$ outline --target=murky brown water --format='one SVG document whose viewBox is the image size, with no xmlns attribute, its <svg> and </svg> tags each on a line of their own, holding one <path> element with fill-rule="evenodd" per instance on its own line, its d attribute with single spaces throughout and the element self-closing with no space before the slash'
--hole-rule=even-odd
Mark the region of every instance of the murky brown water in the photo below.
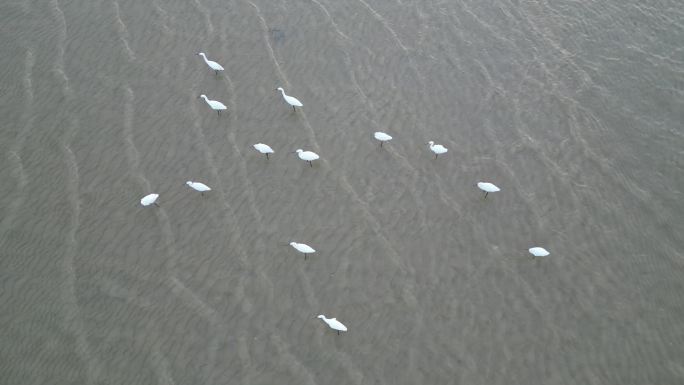
<svg viewBox="0 0 684 385">
<path fill-rule="evenodd" d="M 684 3 L 677 1 L 479 1 L 357 0 L 235 1 L 198 0 L 26 1 L 0 4 L 0 148 L 3 154 L 0 181 L 0 383 L 15 384 L 678 384 L 684 383 L 684 131 Z M 316 315 L 339 318 L 350 330 L 338 337 Z M 322 159 L 310 167 L 290 152 L 298 148 L 319 152 Z M 280 86 L 305 104 L 294 113 L 273 89 Z M 219 117 L 199 98 L 200 93 L 227 104 L 229 110 Z M 226 68 L 218 78 L 195 53 L 201 50 Z M 304 241 L 318 251 L 306 261 L 287 244 Z M 484 199 L 475 182 L 494 181 L 503 190 Z M 160 193 L 160 207 L 139 207 L 139 199 L 150 192 Z M 204 198 L 184 185 L 189 179 L 214 187 Z M 374 131 L 387 131 L 395 139 L 381 150 L 371 136 Z M 435 160 L 424 143 L 432 139 L 450 150 Z M 526 252 L 532 245 L 548 248 L 552 256 L 534 261 Z M 269 161 L 250 147 L 259 142 L 270 144 L 276 152 Z"/>
</svg>

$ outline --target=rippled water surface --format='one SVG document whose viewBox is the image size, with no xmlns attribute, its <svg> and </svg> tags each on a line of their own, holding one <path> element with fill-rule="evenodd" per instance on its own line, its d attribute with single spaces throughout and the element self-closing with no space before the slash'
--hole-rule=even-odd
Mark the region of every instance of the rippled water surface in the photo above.
<svg viewBox="0 0 684 385">
<path fill-rule="evenodd" d="M 0 3 L 0 283 L 0 383 L 15 384 L 684 384 L 684 5 L 681 1 L 415 0 L 91 0 L 21 0 Z M 339 318 L 350 330 L 338 337 L 316 315 Z M 274 89 L 280 85 L 305 104 L 294 113 Z M 318 152 L 322 158 L 311 167 L 289 152 L 299 148 Z M 306 242 L 318 251 L 306 260 L 287 244 L 291 241 Z M 198 95 L 222 101 L 229 109 L 218 117 Z M 226 69 L 217 77 L 197 55 L 200 50 Z M 203 196 L 185 186 L 187 180 L 203 181 L 214 189 Z M 502 190 L 483 199 L 477 181 L 495 182 Z M 435 160 L 425 144 L 431 139 L 450 150 Z M 395 139 L 381 148 L 371 137 L 374 131 L 386 131 Z M 159 207 L 140 207 L 141 196 L 159 192 Z M 269 161 L 251 147 L 261 141 L 276 150 Z M 543 245 L 552 255 L 532 260 L 526 249 Z"/>
</svg>

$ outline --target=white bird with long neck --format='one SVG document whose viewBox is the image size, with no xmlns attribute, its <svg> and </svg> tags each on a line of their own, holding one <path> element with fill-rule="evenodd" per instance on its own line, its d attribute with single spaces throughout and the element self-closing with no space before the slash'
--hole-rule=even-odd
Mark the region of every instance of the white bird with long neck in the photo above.
<svg viewBox="0 0 684 385">
<path fill-rule="evenodd" d="M 218 116 L 222 110 L 226 110 L 227 108 L 224 104 L 218 101 L 208 99 L 206 95 L 203 94 L 199 96 L 204 99 L 207 104 L 214 110 L 217 111 Z"/>
<path fill-rule="evenodd" d="M 336 330 L 338 335 L 340 334 L 340 331 L 346 332 L 348 330 L 347 327 L 335 318 L 328 318 L 327 319 L 325 315 L 318 315 L 317 318 L 322 319 L 331 329 Z"/>
<path fill-rule="evenodd" d="M 211 188 L 207 186 L 207 185 L 200 182 L 187 181 L 186 184 L 193 189 L 201 193 L 202 197 L 206 191 L 211 191 Z"/>
<path fill-rule="evenodd" d="M 156 202 L 159 196 L 159 194 L 158 194 L 152 193 L 154 194 L 149 194 L 144 197 L 140 200 L 140 202 L 142 206 L 148 206 L 154 204 L 155 206 L 159 206 Z"/>
<path fill-rule="evenodd" d="M 438 155 L 446 153 L 448 149 L 442 145 L 438 144 L 435 144 L 434 141 L 430 141 L 426 144 L 428 144 L 430 149 L 434 154 L 435 152 L 435 157 L 436 159 Z"/>
<path fill-rule="evenodd" d="M 281 93 L 284 99 L 288 104 L 292 106 L 293 110 L 295 110 L 295 106 L 299 107 L 303 107 L 303 104 L 296 98 L 285 94 L 283 87 L 279 87 L 275 90 L 282 92 Z"/>
<path fill-rule="evenodd" d="M 205 53 L 201 52 L 200 52 L 196 55 L 202 56 L 205 62 L 211 69 L 215 71 L 215 73 L 217 76 L 219 71 L 223 71 L 224 69 L 221 65 L 214 61 L 208 60 Z"/>
<path fill-rule="evenodd" d="M 298 251 L 304 254 L 306 260 L 308 254 L 315 253 L 316 250 L 311 247 L 308 245 L 301 243 L 294 242 L 290 242 L 290 245 Z"/>
<path fill-rule="evenodd" d="M 485 192 L 484 198 L 485 200 L 489 192 L 496 192 L 501 191 L 499 187 L 491 183 L 487 182 L 478 182 L 477 185 L 478 188 Z"/>
<path fill-rule="evenodd" d="M 268 159 L 270 154 L 274 153 L 273 149 L 269 146 L 265 144 L 261 143 L 258 143 L 253 145 L 254 148 L 261 153 L 266 155 L 267 160 Z"/>
<path fill-rule="evenodd" d="M 307 161 L 310 165 L 312 168 L 312 162 L 313 160 L 317 160 L 319 159 L 319 155 L 314 152 L 310 151 L 304 151 L 301 149 L 297 149 L 295 152 L 297 153 L 300 159 Z"/>
<path fill-rule="evenodd" d="M 550 253 L 545 249 L 541 247 L 534 247 L 529 249 L 530 254 L 534 255 L 532 256 L 535 257 L 544 257 L 550 255 Z"/>
<path fill-rule="evenodd" d="M 392 136 L 389 135 L 383 132 L 375 132 L 374 134 L 374 138 L 380 142 L 380 147 L 382 147 L 383 143 L 386 142 L 390 141 L 393 139 Z"/>
</svg>

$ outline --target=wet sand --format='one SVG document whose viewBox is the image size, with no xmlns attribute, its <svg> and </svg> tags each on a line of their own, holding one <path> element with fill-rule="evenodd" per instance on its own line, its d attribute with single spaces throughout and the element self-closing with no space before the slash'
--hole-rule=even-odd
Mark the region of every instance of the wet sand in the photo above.
<svg viewBox="0 0 684 385">
<path fill-rule="evenodd" d="M 50 1 L 16 1 L 1 5 L 0 140 L 0 276 L 1 282 L 0 377 L 13 384 L 676 384 L 684 382 L 683 311 L 684 241 L 684 81 L 684 4 L 671 0 L 647 6 L 638 1 L 548 3 L 507 1 L 216 1 Z M 339 318 L 350 330 L 338 337 L 316 315 Z M 305 104 L 294 113 L 274 89 L 280 86 Z M 219 117 L 199 98 L 200 93 L 224 103 L 229 109 Z M 200 50 L 226 67 L 217 77 L 195 53 Z M 322 156 L 312 167 L 289 152 L 301 148 Z M 304 242 L 318 251 L 306 260 L 287 243 Z M 502 190 L 483 199 L 477 181 L 495 182 Z M 185 186 L 185 180 L 201 181 L 214 189 L 203 196 Z M 150 192 L 160 193 L 159 207 L 140 207 L 139 199 Z M 450 150 L 436 160 L 425 144 L 430 139 Z M 552 255 L 532 260 L 526 249 L 543 245 Z M 261 141 L 276 150 L 269 160 L 251 147 Z M 395 138 L 380 149 L 372 133 L 385 131 Z"/>
</svg>

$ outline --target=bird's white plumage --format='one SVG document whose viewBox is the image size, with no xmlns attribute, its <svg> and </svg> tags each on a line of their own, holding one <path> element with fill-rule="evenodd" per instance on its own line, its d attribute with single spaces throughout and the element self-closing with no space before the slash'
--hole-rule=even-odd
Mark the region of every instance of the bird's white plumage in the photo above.
<svg viewBox="0 0 684 385">
<path fill-rule="evenodd" d="M 298 251 L 305 254 L 312 253 L 314 253 L 315 251 L 316 250 L 306 244 L 294 242 L 290 242 L 290 245 Z"/>
<path fill-rule="evenodd" d="M 448 150 L 447 148 L 442 145 L 438 144 L 434 144 L 434 141 L 430 141 L 428 142 L 430 150 L 437 155 L 446 153 Z"/>
<path fill-rule="evenodd" d="M 325 315 L 318 315 L 317 318 L 321 319 L 332 329 L 338 331 L 348 331 L 347 327 L 335 318 L 328 318 L 327 319 Z"/>
<path fill-rule="evenodd" d="M 214 61 L 208 60 L 205 53 L 201 52 L 197 54 L 201 56 L 202 56 L 205 62 L 212 70 L 217 71 L 223 71 L 224 69 L 221 65 Z"/>
<path fill-rule="evenodd" d="M 491 183 L 487 182 L 478 182 L 477 185 L 481 190 L 486 192 L 488 193 L 501 191 L 499 187 Z"/>
<path fill-rule="evenodd" d="M 261 153 L 264 154 L 274 153 L 273 149 L 269 146 L 265 144 L 261 143 L 258 143 L 253 145 L 254 148 Z"/>
<path fill-rule="evenodd" d="M 157 200 L 159 196 L 159 194 L 156 194 L 155 193 L 147 195 L 140 200 L 141 205 L 144 206 L 148 206 L 155 203 Z"/>
<path fill-rule="evenodd" d="M 211 189 L 210 187 L 200 182 L 187 181 L 186 184 L 190 187 L 197 191 L 201 192 L 210 191 Z"/>
<path fill-rule="evenodd" d="M 311 161 L 319 159 L 319 155 L 311 151 L 304 151 L 301 149 L 297 149 L 296 152 L 298 155 L 300 159 L 311 162 Z"/>
<path fill-rule="evenodd" d="M 304 105 L 296 98 L 285 94 L 284 90 L 282 87 L 278 87 L 277 90 L 280 91 L 285 101 L 292 106 L 302 107 Z"/>
<path fill-rule="evenodd" d="M 218 101 L 208 99 L 206 95 L 203 94 L 199 96 L 205 100 L 205 101 L 212 109 L 217 111 L 226 110 L 227 108 L 224 104 Z"/>
<path fill-rule="evenodd" d="M 389 141 L 393 139 L 392 136 L 389 135 L 383 132 L 375 132 L 374 134 L 374 138 L 382 142 L 384 142 Z"/>
<path fill-rule="evenodd" d="M 529 251 L 533 256 L 538 257 L 544 257 L 549 255 L 550 253 L 545 249 L 541 247 L 532 247 L 534 248 L 530 248 Z"/>
</svg>

